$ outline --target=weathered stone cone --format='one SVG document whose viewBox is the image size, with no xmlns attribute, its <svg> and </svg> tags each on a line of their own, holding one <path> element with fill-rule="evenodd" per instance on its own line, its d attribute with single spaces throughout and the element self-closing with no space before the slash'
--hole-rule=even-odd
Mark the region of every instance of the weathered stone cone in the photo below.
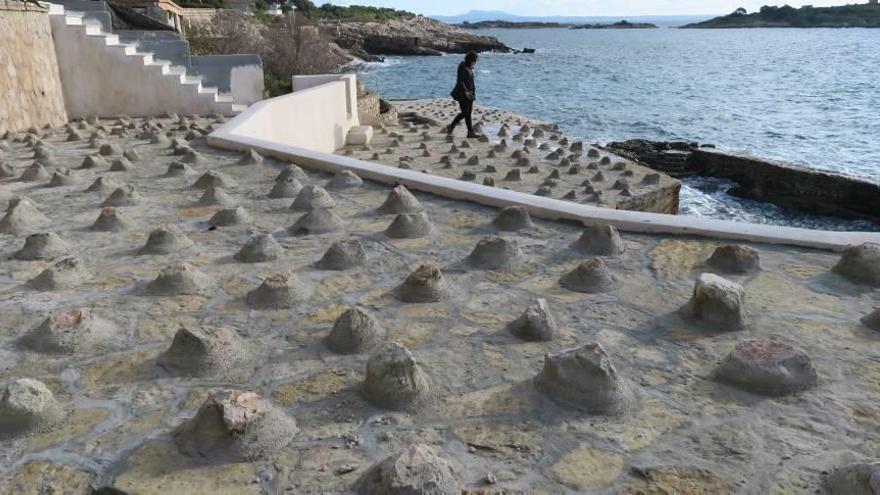
<svg viewBox="0 0 880 495">
<path fill-rule="evenodd" d="M 591 414 L 621 415 L 633 405 L 634 397 L 630 385 L 617 371 L 603 347 L 597 343 L 589 343 L 580 347 L 563 350 L 546 354 L 542 371 L 535 377 L 535 386 L 538 391 L 562 406 L 576 409 Z"/>
<path fill-rule="evenodd" d="M 493 225 L 499 230 L 508 231 L 516 231 L 525 229 L 529 229 L 534 227 L 527 209 L 521 206 L 510 206 L 502 209 L 493 221 Z"/>
<path fill-rule="evenodd" d="M 614 226 L 606 224 L 595 224 L 587 227 L 573 246 L 578 250 L 592 255 L 601 256 L 614 256 L 625 252 L 625 246 L 617 230 Z"/>
<path fill-rule="evenodd" d="M 33 433 L 43 432 L 52 429 L 64 418 L 64 412 L 62 408 L 56 401 L 52 393 L 44 383 L 34 379 L 22 378 L 9 383 L 4 390 L 0 402 L 0 437 L 6 438 Z"/>
<path fill-rule="evenodd" d="M 808 354 L 803 350 L 788 344 L 771 340 L 744 340 L 737 343 L 733 351 L 723 360 L 715 371 L 715 378 L 719 381 L 750 392 L 771 396 L 780 396 L 792 394 L 811 388 L 816 385 L 818 379 L 816 371 Z"/>
<path fill-rule="evenodd" d="M 115 337 L 116 329 L 112 323 L 94 316 L 89 309 L 82 308 L 65 312 L 55 316 L 48 316 L 42 323 L 20 339 L 19 343 L 26 348 L 39 352 L 49 353 L 72 354 L 82 351 L 87 352 L 104 345 Z"/>
<path fill-rule="evenodd" d="M 227 188 L 233 186 L 234 182 L 223 174 L 213 171 L 206 172 L 195 181 L 191 187 L 197 189 L 222 188 Z"/>
<path fill-rule="evenodd" d="M 60 169 L 53 173 L 49 183 L 48 182 L 47 187 L 61 187 L 75 185 L 80 183 L 79 179 L 72 171 L 65 169 Z"/>
<path fill-rule="evenodd" d="M 377 209 L 381 213 L 388 214 L 411 213 L 422 211 L 423 208 L 419 201 L 412 195 L 406 187 L 402 185 L 398 185 L 391 191 L 383 204 Z"/>
<path fill-rule="evenodd" d="M 344 170 L 335 174 L 328 183 L 327 188 L 336 190 L 347 189 L 361 186 L 363 184 L 363 180 L 353 172 L 349 170 Z"/>
<path fill-rule="evenodd" d="M 830 495 L 876 495 L 880 494 L 880 461 L 876 460 L 839 467 L 831 471 L 826 480 L 826 485 Z"/>
<path fill-rule="evenodd" d="M 545 299 L 539 298 L 525 310 L 521 316 L 508 325 L 508 330 L 516 336 L 524 340 L 531 341 L 549 341 L 555 338 L 558 333 L 558 328 Z"/>
<path fill-rule="evenodd" d="M 682 313 L 691 319 L 711 325 L 723 330 L 735 330 L 741 328 L 745 323 L 746 318 L 745 305 L 745 290 L 741 285 L 723 278 L 714 274 L 704 273 L 699 276 L 695 283 L 692 298 L 682 309 Z"/>
<path fill-rule="evenodd" d="M 316 185 L 306 185 L 299 193 L 289 208 L 295 211 L 310 211 L 316 209 L 332 208 L 337 204 L 329 193 L 321 187 Z"/>
<path fill-rule="evenodd" d="M 50 290 L 64 290 L 74 288 L 91 278 L 92 274 L 87 270 L 81 260 L 73 257 L 69 257 L 61 260 L 52 266 L 46 269 L 38 275 L 28 281 L 29 285 L 36 289 L 45 291 Z"/>
<path fill-rule="evenodd" d="M 139 204 L 144 200 L 132 185 L 125 185 L 114 190 L 102 204 L 103 207 L 115 207 L 134 206 Z"/>
<path fill-rule="evenodd" d="M 388 237 L 400 239 L 404 239 L 419 238 L 429 234 L 433 228 L 429 218 L 425 212 L 417 212 L 419 213 L 398 214 L 386 230 L 385 233 Z"/>
<path fill-rule="evenodd" d="M 366 367 L 366 374 L 362 388 L 365 398 L 379 407 L 396 410 L 407 410 L 415 408 L 425 402 L 430 393 L 430 379 L 407 348 L 395 341 L 390 341 L 378 346 L 368 360 Z"/>
<path fill-rule="evenodd" d="M 164 133 L 158 132 L 154 132 L 150 138 L 150 144 L 159 145 L 168 145 L 170 142 L 168 138 Z"/>
<path fill-rule="evenodd" d="M 128 229 L 131 223 L 119 212 L 114 208 L 108 207 L 102 209 L 98 217 L 91 227 L 91 230 L 106 232 L 117 232 Z"/>
<path fill-rule="evenodd" d="M 188 149 L 183 155 L 181 159 L 182 162 L 194 165 L 202 165 L 206 163 L 206 160 L 202 154 L 192 149 Z"/>
<path fill-rule="evenodd" d="M 207 292 L 212 284 L 211 279 L 191 265 L 187 263 L 180 264 L 169 266 L 161 270 L 158 276 L 144 287 L 144 293 L 148 295 L 166 296 L 187 295 L 197 295 Z"/>
<path fill-rule="evenodd" d="M 246 342 L 233 330 L 225 327 L 213 327 L 208 326 L 196 328 L 180 328 L 176 333 L 170 346 L 157 360 L 158 365 L 171 372 L 189 376 L 219 375 L 224 376 L 243 366 L 249 355 Z"/>
<path fill-rule="evenodd" d="M 214 214 L 209 221 L 212 226 L 217 227 L 231 226 L 252 223 L 252 217 L 242 206 L 232 208 L 226 208 L 219 211 Z"/>
<path fill-rule="evenodd" d="M 330 209 L 315 209 L 307 213 L 301 217 L 291 226 L 287 230 L 290 235 L 310 235 L 343 231 L 346 223 Z"/>
<path fill-rule="evenodd" d="M 92 183 L 84 192 L 90 193 L 95 192 L 99 192 L 103 193 L 115 190 L 123 185 L 110 178 L 102 176 L 95 179 Z"/>
<path fill-rule="evenodd" d="M 357 495 L 458 495 L 461 491 L 452 469 L 448 462 L 427 445 L 421 444 L 412 444 L 399 454 L 389 457 L 367 471 L 357 483 L 356 489 Z"/>
<path fill-rule="evenodd" d="M 98 155 L 89 155 L 84 158 L 80 166 L 81 169 L 103 168 L 108 166 L 108 164 L 102 156 Z"/>
<path fill-rule="evenodd" d="M 127 159 L 128 161 L 133 162 L 137 162 L 143 159 L 139 152 L 133 149 L 128 149 L 123 152 L 123 157 Z"/>
<path fill-rule="evenodd" d="M 851 281 L 876 287 L 880 286 L 880 244 L 872 243 L 865 243 L 858 245 L 849 247 L 845 249 L 841 258 L 833 269 L 834 272 L 846 278 Z"/>
<path fill-rule="evenodd" d="M 180 426 L 173 434 L 175 444 L 184 455 L 201 459 L 209 459 L 215 461 L 252 461 L 270 457 L 283 451 L 289 444 L 298 432 L 295 420 L 260 396 L 253 392 L 236 390 L 219 392 L 212 395 L 201 405 L 195 416 Z"/>
<path fill-rule="evenodd" d="M 263 163 L 264 159 L 259 153 L 252 149 L 250 149 L 242 155 L 238 162 L 239 165 L 258 165 Z"/>
<path fill-rule="evenodd" d="M 30 235 L 26 237 L 24 245 L 20 250 L 14 253 L 14 258 L 26 261 L 51 259 L 66 255 L 69 251 L 70 247 L 68 243 L 52 232 L 45 232 Z"/>
<path fill-rule="evenodd" d="M 5 215 L 0 221 L 0 233 L 15 233 L 31 229 L 36 228 L 49 222 L 48 218 L 43 215 L 30 200 L 23 198 L 15 198 L 10 200 Z"/>
<path fill-rule="evenodd" d="M 111 156 L 122 155 L 122 150 L 120 146 L 116 144 L 109 143 L 105 143 L 100 146 L 99 151 L 100 155 L 105 156 Z"/>
<path fill-rule="evenodd" d="M 15 168 L 8 163 L 2 162 L 0 165 L 0 179 L 2 179 L 14 177 L 15 173 Z"/>
<path fill-rule="evenodd" d="M 712 255 L 706 260 L 706 265 L 723 272 L 736 273 L 741 274 L 756 271 L 761 269 L 759 252 L 755 249 L 744 245 L 727 245 L 716 248 Z"/>
<path fill-rule="evenodd" d="M 308 299 L 310 293 L 300 282 L 297 278 L 290 274 L 275 274 L 265 279 L 261 285 L 247 294 L 246 299 L 249 306 L 258 309 L 288 309 L 293 307 L 299 303 Z"/>
<path fill-rule="evenodd" d="M 170 163 L 163 177 L 168 178 L 180 177 L 184 177 L 189 174 L 194 173 L 194 170 L 187 164 L 177 161 Z"/>
<path fill-rule="evenodd" d="M 431 263 L 425 263 L 416 268 L 397 289 L 397 299 L 403 302 L 420 303 L 435 302 L 449 298 L 450 289 L 440 269 Z"/>
<path fill-rule="evenodd" d="M 212 206 L 221 206 L 229 208 L 235 207 L 238 202 L 221 187 L 209 187 L 204 190 L 204 192 L 197 202 L 199 205 Z"/>
<path fill-rule="evenodd" d="M 109 169 L 110 172 L 120 172 L 129 171 L 134 168 L 130 161 L 126 157 L 121 157 L 113 160 Z"/>
<path fill-rule="evenodd" d="M 140 248 L 139 254 L 169 254 L 191 247 L 193 243 L 179 228 L 173 225 L 166 225 L 150 232 L 145 245 Z"/>
<path fill-rule="evenodd" d="M 51 176 L 45 168 L 39 162 L 34 162 L 23 171 L 19 178 L 20 181 L 25 182 L 40 182 L 48 180 Z"/>
<path fill-rule="evenodd" d="M 502 237 L 493 236 L 481 239 L 470 254 L 466 261 L 468 264 L 477 268 L 489 270 L 500 270 L 516 268 L 522 264 L 525 258 L 516 241 L 506 239 Z"/>
<path fill-rule="evenodd" d="M 331 331 L 325 340 L 326 346 L 335 352 L 342 354 L 353 354 L 367 351 L 385 339 L 386 331 L 377 321 L 375 317 L 368 310 L 358 307 L 353 307 L 345 311 L 337 319 Z"/>
<path fill-rule="evenodd" d="M 303 190 L 303 186 L 297 179 L 290 177 L 289 179 L 274 182 L 272 190 L 268 193 L 267 197 L 274 199 L 283 198 L 295 198 Z"/>
<path fill-rule="evenodd" d="M 327 270 L 345 270 L 363 265 L 366 261 L 367 257 L 365 249 L 360 241 L 356 239 L 348 239 L 338 241 L 331 245 L 318 263 L 319 268 Z"/>
<path fill-rule="evenodd" d="M 308 179 L 308 175 L 298 166 L 293 164 L 289 164 L 283 169 L 275 179 L 276 182 L 286 180 L 292 178 L 303 181 Z"/>
<path fill-rule="evenodd" d="M 880 331 L 880 309 L 877 309 L 870 314 L 862 318 L 861 321 L 864 325 L 876 331 Z"/>
<path fill-rule="evenodd" d="M 277 259 L 283 251 L 283 247 L 278 243 L 272 235 L 268 234 L 258 234 L 251 237 L 234 256 L 237 261 L 249 263 L 253 263 L 271 261 Z"/>
<path fill-rule="evenodd" d="M 617 283 L 607 266 L 601 259 L 594 258 L 580 264 L 573 270 L 567 273 L 561 277 L 560 284 L 565 288 L 573 291 L 585 293 L 599 293 L 613 290 L 617 287 Z"/>
</svg>

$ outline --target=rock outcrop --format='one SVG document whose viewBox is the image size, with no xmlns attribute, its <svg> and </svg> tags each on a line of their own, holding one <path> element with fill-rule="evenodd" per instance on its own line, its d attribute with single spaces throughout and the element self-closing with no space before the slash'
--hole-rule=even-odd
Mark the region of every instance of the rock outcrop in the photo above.
<svg viewBox="0 0 880 495">
<path fill-rule="evenodd" d="M 380 407 L 395 410 L 409 410 L 419 407 L 430 395 L 430 380 L 428 376 L 422 369 L 408 349 L 396 341 L 392 341 L 383 344 L 376 348 L 366 364 L 366 373 L 362 388 L 363 393 L 367 400 Z"/>
<path fill-rule="evenodd" d="M 46 431 L 58 425 L 64 416 L 64 411 L 55 399 L 53 394 L 44 383 L 34 379 L 22 378 L 9 383 L 4 390 L 0 402 L 0 438 L 7 438 Z"/>
<path fill-rule="evenodd" d="M 577 409 L 590 414 L 599 414 L 618 415 L 623 413 L 633 405 L 634 397 L 629 383 L 619 375 L 605 350 L 597 343 L 590 343 L 580 347 L 549 353 L 545 356 L 544 367 L 535 379 L 535 385 L 538 391 L 562 406 Z"/>
<path fill-rule="evenodd" d="M 337 318 L 331 331 L 324 341 L 328 348 L 340 354 L 352 354 L 367 351 L 385 339 L 386 331 L 378 322 L 371 312 L 361 307 L 354 307 L 348 309 Z"/>
<path fill-rule="evenodd" d="M 739 330 L 746 322 L 745 299 L 745 290 L 741 285 L 710 273 L 704 273 L 696 280 L 691 300 L 680 310 L 684 316 L 698 322 L 723 330 Z"/>
<path fill-rule="evenodd" d="M 437 302 L 448 298 L 450 294 L 450 289 L 442 273 L 438 267 L 430 263 L 425 263 L 416 268 L 397 289 L 397 299 L 403 302 L 420 303 Z"/>
<path fill-rule="evenodd" d="M 366 251 L 360 241 L 356 239 L 348 239 L 338 241 L 331 245 L 318 263 L 318 267 L 327 270 L 345 270 L 359 266 L 364 264 L 367 258 Z"/>
<path fill-rule="evenodd" d="M 508 330 L 514 335 L 524 340 L 531 341 L 549 341 L 554 339 L 558 333 L 558 328 L 555 320 L 550 312 L 546 299 L 540 298 L 529 306 L 521 316 L 508 325 Z"/>
<path fill-rule="evenodd" d="M 461 491 L 451 466 L 430 447 L 423 444 L 411 444 L 400 453 L 387 458 L 364 474 L 357 484 L 356 491 L 358 495 L 458 495 Z"/>
<path fill-rule="evenodd" d="M 737 274 L 744 274 L 760 270 L 760 256 L 757 250 L 748 246 L 742 245 L 727 245 L 716 248 L 712 255 L 706 261 L 706 265 L 719 271 Z"/>
<path fill-rule="evenodd" d="M 573 247 L 579 251 L 596 256 L 615 256 L 624 252 L 625 246 L 617 230 L 614 226 L 607 224 L 596 224 L 586 228 L 578 240 L 574 243 Z"/>
<path fill-rule="evenodd" d="M 254 392 L 234 390 L 218 392 L 208 397 L 199 409 L 195 416 L 180 426 L 173 434 L 174 442 L 182 453 L 190 457 L 218 462 L 234 462 L 251 461 L 268 458 L 280 453 L 293 439 L 298 432 L 298 428 L 294 419 Z"/>
<path fill-rule="evenodd" d="M 72 354 L 82 351 L 89 351 L 102 346 L 113 340 L 117 329 L 113 324 L 106 320 L 96 317 L 89 309 L 81 308 L 45 318 L 40 324 L 20 339 L 19 343 L 24 347 L 37 352 L 65 354 Z"/>
<path fill-rule="evenodd" d="M 589 293 L 598 293 L 607 292 L 613 290 L 617 287 L 617 282 L 605 263 L 598 258 L 594 258 L 580 264 L 573 270 L 563 275 L 560 279 L 560 285 L 565 288 L 576 292 Z"/>
<path fill-rule="evenodd" d="M 829 473 L 825 483 L 827 487 L 830 495 L 876 495 L 880 494 L 880 461 L 876 460 L 853 464 L 836 468 Z"/>
<path fill-rule="evenodd" d="M 849 247 L 845 249 L 838 263 L 834 266 L 833 271 L 838 274 L 854 282 L 876 287 L 880 287 L 880 244 L 870 243 L 865 243 L 858 245 Z"/>
<path fill-rule="evenodd" d="M 788 344 L 771 340 L 746 340 L 737 343 L 734 349 L 722 362 L 715 371 L 715 376 L 718 381 L 730 384 L 747 391 L 770 396 L 783 396 L 803 391 L 816 385 L 818 378 L 810 358 L 805 351 Z"/>
<path fill-rule="evenodd" d="M 157 358 L 157 364 L 168 371 L 177 374 L 185 376 L 204 376 L 225 377 L 236 371 L 244 365 L 249 355 L 246 343 L 235 331 L 224 327 L 216 327 L 205 326 L 196 328 L 181 327 L 176 333 L 169 348 Z"/>
</svg>

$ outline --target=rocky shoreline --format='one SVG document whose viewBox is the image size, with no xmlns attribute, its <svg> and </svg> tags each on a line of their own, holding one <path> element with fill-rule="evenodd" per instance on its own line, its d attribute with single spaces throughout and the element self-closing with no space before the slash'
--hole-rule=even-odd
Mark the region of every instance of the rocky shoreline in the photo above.
<svg viewBox="0 0 880 495">
<path fill-rule="evenodd" d="M 807 168 L 793 164 L 720 150 L 711 145 L 688 142 L 663 142 L 643 140 L 608 143 L 604 148 L 619 155 L 677 178 L 696 176 L 722 178 L 732 180 L 739 185 L 728 192 L 735 196 L 755 199 L 809 213 L 880 222 L 880 185 L 863 179 L 842 174 Z"/>
<path fill-rule="evenodd" d="M 381 56 L 386 55 L 434 56 L 449 53 L 465 53 L 470 51 L 511 53 L 512 49 L 494 37 L 476 35 L 454 26 L 422 16 L 414 16 L 407 18 L 394 19 L 383 22 L 354 22 L 322 21 L 319 27 L 322 36 L 331 41 L 354 57 L 368 61 L 381 60 Z"/>
</svg>

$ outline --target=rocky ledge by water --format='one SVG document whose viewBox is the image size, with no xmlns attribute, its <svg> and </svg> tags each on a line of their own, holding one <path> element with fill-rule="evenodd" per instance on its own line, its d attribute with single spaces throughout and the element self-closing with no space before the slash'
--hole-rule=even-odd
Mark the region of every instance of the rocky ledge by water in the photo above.
<svg viewBox="0 0 880 495">
<path fill-rule="evenodd" d="M 715 149 L 714 145 L 699 144 L 692 142 L 667 142 L 636 139 L 623 142 L 608 143 L 604 148 L 618 155 L 677 178 L 694 176 L 723 178 L 736 182 L 737 186 L 728 192 L 735 196 L 756 199 L 807 213 L 835 216 L 850 219 L 863 219 L 880 223 L 880 184 L 848 175 L 809 168 L 789 163 Z"/>
<path fill-rule="evenodd" d="M 357 22 L 321 21 L 320 28 L 322 34 L 353 55 L 366 60 L 374 59 L 379 55 L 440 55 L 447 53 L 485 52 L 490 51 L 508 53 L 511 49 L 494 37 L 475 35 L 457 27 L 422 16 L 414 16 L 383 21 Z"/>
<path fill-rule="evenodd" d="M 572 26 L 571 29 L 655 29 L 659 27 L 651 23 L 631 23 L 625 20 L 624 20 L 610 24 L 588 24 Z"/>
<path fill-rule="evenodd" d="M 686 25 L 681 28 L 774 28 L 785 27 L 808 28 L 846 28 L 851 27 L 880 28 L 880 4 L 857 4 L 831 7 L 821 7 L 804 6 L 798 9 L 787 5 L 781 7 L 769 6 L 762 7 L 760 11 L 749 14 L 745 9 L 741 8 L 728 15 L 718 17 L 705 21 Z"/>
</svg>

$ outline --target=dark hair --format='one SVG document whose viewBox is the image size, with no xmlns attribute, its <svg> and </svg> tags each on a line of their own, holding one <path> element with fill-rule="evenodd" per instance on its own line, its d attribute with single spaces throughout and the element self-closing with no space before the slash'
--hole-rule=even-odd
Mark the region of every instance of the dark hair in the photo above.
<svg viewBox="0 0 880 495">
<path fill-rule="evenodd" d="M 478 54 L 475 52 L 471 51 L 466 54 L 465 58 L 465 62 L 469 64 L 472 64 L 476 62 L 478 58 Z"/>
</svg>

